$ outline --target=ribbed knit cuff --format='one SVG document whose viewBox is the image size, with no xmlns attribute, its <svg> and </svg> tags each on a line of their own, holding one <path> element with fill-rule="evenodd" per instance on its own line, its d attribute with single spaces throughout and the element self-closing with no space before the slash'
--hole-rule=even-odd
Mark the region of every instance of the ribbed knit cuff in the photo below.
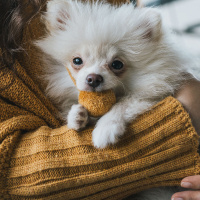
<svg viewBox="0 0 200 200">
<path fill-rule="evenodd" d="M 8 176 L 7 189 L 10 195 L 10 199 L 72 199 L 121 199 L 127 196 L 151 187 L 162 186 L 174 186 L 179 185 L 181 179 L 187 176 L 199 173 L 199 156 L 197 152 L 198 146 L 198 137 L 191 123 L 191 121 L 187 113 L 176 99 L 168 97 L 157 105 L 150 111 L 142 115 L 129 126 L 127 132 L 119 141 L 117 145 L 105 149 L 99 150 L 94 148 L 91 142 L 91 137 L 92 127 L 85 130 L 80 133 L 63 127 L 56 129 L 51 129 L 45 126 L 42 127 L 33 132 L 29 132 L 23 135 L 11 159 Z"/>
</svg>

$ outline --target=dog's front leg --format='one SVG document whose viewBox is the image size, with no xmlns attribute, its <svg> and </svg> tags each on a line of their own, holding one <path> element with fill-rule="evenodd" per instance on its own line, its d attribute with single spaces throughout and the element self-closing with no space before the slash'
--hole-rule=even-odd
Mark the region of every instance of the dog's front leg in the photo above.
<svg viewBox="0 0 200 200">
<path fill-rule="evenodd" d="M 113 106 L 111 110 L 99 119 L 94 130 L 92 134 L 92 138 L 94 146 L 97 148 L 104 148 L 108 146 L 110 144 L 115 144 L 117 141 L 119 137 L 123 135 L 126 129 L 126 127 L 131 121 L 135 119 L 137 115 L 142 113 L 147 110 L 151 105 L 152 107 L 152 103 L 149 102 L 136 99 L 133 97 L 128 97 L 130 98 L 125 98 Z"/>
<path fill-rule="evenodd" d="M 71 109 L 68 114 L 67 119 L 67 124 L 68 128 L 73 129 L 78 131 L 79 130 L 83 128 L 85 128 L 85 127 L 87 124 L 89 120 L 88 113 L 86 109 L 81 105 L 80 104 L 76 104 L 72 106 Z"/>
</svg>

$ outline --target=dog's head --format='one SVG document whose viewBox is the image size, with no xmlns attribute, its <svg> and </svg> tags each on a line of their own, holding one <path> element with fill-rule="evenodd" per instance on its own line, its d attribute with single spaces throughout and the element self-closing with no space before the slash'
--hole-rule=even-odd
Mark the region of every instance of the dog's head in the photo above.
<svg viewBox="0 0 200 200">
<path fill-rule="evenodd" d="M 93 91 L 100 91 L 124 86 L 128 79 L 129 75 L 137 77 L 137 71 L 146 66 L 146 64 L 154 59 L 153 54 L 157 47 L 162 36 L 161 19 L 160 14 L 153 9 L 141 8 L 136 9 L 131 5 L 126 4 L 119 7 L 99 2 L 95 3 L 85 3 L 76 1 L 58 0 L 53 0 L 48 3 L 45 18 L 47 28 L 49 33 L 44 39 L 40 40 L 37 44 L 43 51 L 54 59 L 58 61 L 65 67 L 68 67 L 76 81 L 78 90 Z"/>
</svg>

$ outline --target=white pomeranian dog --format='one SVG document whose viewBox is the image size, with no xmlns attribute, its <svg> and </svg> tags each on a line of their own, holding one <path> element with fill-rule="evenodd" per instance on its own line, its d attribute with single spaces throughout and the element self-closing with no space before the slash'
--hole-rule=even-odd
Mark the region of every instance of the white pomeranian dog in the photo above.
<svg viewBox="0 0 200 200">
<path fill-rule="evenodd" d="M 36 43 L 45 54 L 46 66 L 46 77 L 48 80 L 47 93 L 50 98 L 58 105 L 59 109 L 69 128 L 79 130 L 85 127 L 89 121 L 87 110 L 82 106 L 78 104 L 78 90 L 85 91 L 103 91 L 111 88 L 115 93 L 117 98 L 117 103 L 112 107 L 110 111 L 100 118 L 97 122 L 92 134 L 93 142 L 94 146 L 98 148 L 104 148 L 111 144 L 115 144 L 118 138 L 123 135 L 128 124 L 134 120 L 138 115 L 148 110 L 155 104 L 167 96 L 172 95 L 186 79 L 191 77 L 187 75 L 188 61 L 173 44 L 171 41 L 171 35 L 163 25 L 160 13 L 156 9 L 150 8 L 135 8 L 130 4 L 126 4 L 119 6 L 111 5 L 107 3 L 95 2 L 92 3 L 68 0 L 53 0 L 48 2 L 47 7 L 47 11 L 44 16 L 46 26 L 48 31 L 47 35 Z M 66 68 L 69 69 L 76 82 L 76 87 L 68 74 Z"/>
<path fill-rule="evenodd" d="M 111 89 L 115 92 L 117 99 L 117 103 L 112 107 L 110 111 L 100 118 L 97 122 L 92 134 L 93 142 L 94 146 L 98 148 L 104 148 L 111 144 L 115 144 L 119 136 L 123 135 L 128 124 L 134 120 L 138 115 L 148 110 L 155 104 L 167 96 L 172 95 L 182 85 L 184 81 L 193 77 L 186 72 L 190 62 L 173 43 L 171 40 L 171 33 L 164 27 L 160 13 L 156 9 L 148 8 L 135 8 L 130 4 L 126 4 L 119 6 L 110 5 L 109 3 L 91 2 L 93 3 L 68 0 L 53 0 L 48 2 L 47 7 L 47 11 L 44 16 L 45 23 L 48 31 L 45 37 L 35 43 L 44 52 L 46 77 L 48 83 L 47 90 L 47 94 L 50 98 L 58 107 L 63 118 L 69 127 L 75 130 L 79 130 L 85 127 L 90 120 L 86 109 L 82 106 L 78 104 L 78 90 L 85 91 L 102 91 Z M 151 189 L 137 195 L 132 199 L 142 200 L 146 199 L 151 200 L 169 200 L 174 191 L 159 189 Z M 68 74 L 66 68 L 68 68 L 76 82 L 76 87 Z"/>
</svg>

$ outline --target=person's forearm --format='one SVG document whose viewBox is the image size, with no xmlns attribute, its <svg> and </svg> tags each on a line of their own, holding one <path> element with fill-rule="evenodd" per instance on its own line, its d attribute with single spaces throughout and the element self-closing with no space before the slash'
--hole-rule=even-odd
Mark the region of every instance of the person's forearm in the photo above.
<svg viewBox="0 0 200 200">
<path fill-rule="evenodd" d="M 183 105 L 185 108 L 189 113 L 192 120 L 192 123 L 196 130 L 199 135 L 200 133 L 200 81 L 194 80 L 194 79 L 186 83 L 180 90 L 179 90 L 175 96 Z M 186 191 L 180 192 L 174 194 L 171 199 L 174 200 L 195 200 L 200 199 L 200 175 L 195 175 L 197 176 L 190 176 L 185 178 L 181 181 L 181 185 L 182 187 L 190 189 Z"/>
<path fill-rule="evenodd" d="M 183 105 L 190 115 L 191 119 L 192 119 L 192 123 L 196 130 L 199 135 L 200 133 L 200 81 L 195 80 L 193 79 L 186 84 L 179 90 L 175 96 Z"/>
</svg>

